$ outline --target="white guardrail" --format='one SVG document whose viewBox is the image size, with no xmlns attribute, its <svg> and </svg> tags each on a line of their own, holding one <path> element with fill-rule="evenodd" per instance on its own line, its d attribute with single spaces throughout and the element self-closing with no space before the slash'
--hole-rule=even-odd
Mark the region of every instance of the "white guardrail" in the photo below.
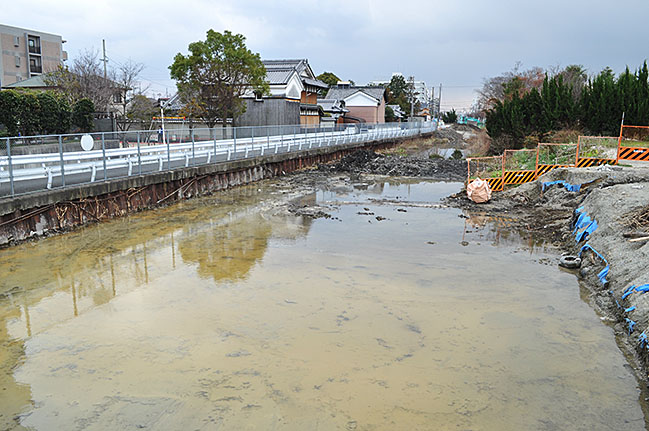
<svg viewBox="0 0 649 431">
<path fill-rule="evenodd" d="M 13 155 L 10 148 L 17 146 L 11 142 L 25 141 L 29 138 L 11 138 L 3 139 L 6 143 L 6 155 L 0 157 L 0 197 L 30 193 L 53 188 L 56 179 L 59 184 L 55 187 L 63 187 L 104 180 L 227 161 L 295 151 L 419 135 L 436 129 L 436 122 L 415 122 L 411 123 L 394 123 L 367 125 L 340 125 L 333 128 L 315 128 L 311 131 L 270 135 L 268 131 L 271 126 L 258 128 L 267 134 L 255 137 L 254 128 L 246 128 L 251 136 L 237 139 L 235 129 L 233 138 L 227 139 L 193 140 L 194 132 L 190 142 L 145 145 L 140 143 L 140 136 L 151 136 L 155 131 L 127 132 L 129 136 L 138 136 L 137 142 L 121 143 L 127 147 L 108 149 L 103 145 L 104 135 L 119 136 L 121 132 L 92 133 L 96 136 L 102 136 L 102 150 L 63 152 L 60 136 L 29 137 L 42 142 L 46 138 L 54 142 L 59 141 L 59 152 Z M 66 139 L 72 137 L 80 138 L 84 135 L 65 135 Z"/>
</svg>

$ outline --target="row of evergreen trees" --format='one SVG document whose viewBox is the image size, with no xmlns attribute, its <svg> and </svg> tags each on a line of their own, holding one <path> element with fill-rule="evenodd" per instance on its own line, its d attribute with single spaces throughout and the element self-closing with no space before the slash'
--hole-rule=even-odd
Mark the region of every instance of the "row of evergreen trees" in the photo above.
<svg viewBox="0 0 649 431">
<path fill-rule="evenodd" d="M 487 111 L 486 120 L 487 131 L 494 141 L 491 152 L 498 153 L 505 148 L 523 148 L 528 138 L 532 137 L 531 141 L 542 140 L 549 132 L 566 128 L 579 129 L 585 134 L 615 136 L 619 134 L 620 123 L 624 112 L 626 124 L 641 125 L 649 125 L 649 71 L 646 62 L 634 73 L 627 68 L 617 79 L 611 68 L 606 68 L 593 78 L 583 83 L 565 80 L 561 74 L 551 77 L 546 76 L 540 89 L 533 88 L 527 92 L 520 91 L 522 87 L 516 78 L 505 84 L 504 101 L 497 101 L 492 109 Z"/>
<path fill-rule="evenodd" d="M 5 90 L 0 92 L 0 124 L 4 125 L 5 131 L 1 133 L 7 136 L 28 136 L 42 134 L 56 134 L 69 132 L 73 126 L 83 131 L 90 131 L 93 126 L 93 114 L 95 110 L 94 105 L 89 99 L 81 99 L 72 104 L 61 93 L 50 91 Z"/>
</svg>

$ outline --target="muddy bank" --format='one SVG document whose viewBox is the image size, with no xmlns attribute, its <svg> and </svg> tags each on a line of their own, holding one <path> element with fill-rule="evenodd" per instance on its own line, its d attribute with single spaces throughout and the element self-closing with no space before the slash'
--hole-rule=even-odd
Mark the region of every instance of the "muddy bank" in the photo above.
<svg viewBox="0 0 649 431">
<path fill-rule="evenodd" d="M 649 260 L 649 168 L 605 167 L 583 169 L 557 169 L 532 182 L 502 193 L 495 193 L 491 202 L 478 205 L 468 200 L 462 192 L 447 199 L 448 204 L 462 208 L 470 212 L 481 212 L 491 217 L 509 217 L 512 223 L 548 238 L 567 255 L 578 256 L 581 260 L 581 267 L 574 270 L 582 285 L 588 289 L 590 303 L 615 330 L 619 343 L 636 369 L 639 379 L 646 384 L 649 367 L 649 352 L 647 342 L 649 319 L 649 279 L 647 267 Z"/>
<path fill-rule="evenodd" d="M 422 177 L 439 180 L 450 181 L 463 181 L 466 177 L 466 161 L 440 158 L 427 158 L 415 156 L 403 156 L 379 154 L 369 150 L 360 150 L 344 157 L 338 162 L 328 165 L 321 165 L 320 170 L 327 172 L 363 173 L 393 176 Z"/>
</svg>

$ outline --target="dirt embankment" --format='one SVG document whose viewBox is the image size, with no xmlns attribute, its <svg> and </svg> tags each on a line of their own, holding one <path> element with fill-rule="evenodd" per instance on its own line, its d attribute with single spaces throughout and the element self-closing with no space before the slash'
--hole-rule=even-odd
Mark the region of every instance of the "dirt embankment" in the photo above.
<svg viewBox="0 0 649 431">
<path fill-rule="evenodd" d="M 322 165 L 320 169 L 327 172 L 346 172 L 354 174 L 366 173 L 382 175 L 395 176 L 424 177 L 439 180 L 452 181 L 464 181 L 466 177 L 466 161 L 440 158 L 428 158 L 412 156 L 385 155 L 366 150 L 360 150 L 346 156 L 336 163 L 329 165 Z"/>
</svg>

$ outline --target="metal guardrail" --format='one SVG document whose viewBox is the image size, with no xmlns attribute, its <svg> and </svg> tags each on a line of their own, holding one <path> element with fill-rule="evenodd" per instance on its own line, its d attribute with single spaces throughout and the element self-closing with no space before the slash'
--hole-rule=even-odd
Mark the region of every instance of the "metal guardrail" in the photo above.
<svg viewBox="0 0 649 431">
<path fill-rule="evenodd" d="M 145 175 L 157 172 L 275 154 L 304 151 L 313 148 L 328 147 L 418 135 L 436 130 L 436 122 L 415 122 L 409 123 L 361 124 L 343 124 L 325 127 L 287 126 L 272 126 L 177 130 L 168 130 L 164 134 L 153 131 L 134 131 L 4 138 L 4 145 L 0 143 L 0 198 L 25 194 L 136 175 Z M 92 149 L 85 151 L 81 148 L 82 137 L 87 146 L 91 141 Z M 28 143 L 36 141 L 52 143 L 35 145 Z M 15 154 L 20 147 L 25 154 Z"/>
</svg>

